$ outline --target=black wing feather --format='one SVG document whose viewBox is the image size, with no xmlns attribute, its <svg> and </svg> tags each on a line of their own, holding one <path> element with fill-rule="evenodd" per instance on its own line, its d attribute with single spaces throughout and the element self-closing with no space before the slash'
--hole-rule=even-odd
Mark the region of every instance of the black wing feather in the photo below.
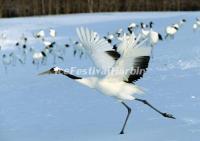
<svg viewBox="0 0 200 141">
<path fill-rule="evenodd" d="M 130 83 L 131 83 L 135 82 L 139 79 L 143 77 L 143 75 L 146 71 L 147 70 L 150 58 L 150 56 L 141 56 L 136 58 L 135 57 L 133 69 L 132 75 L 131 73 L 128 79 L 129 80 L 125 82 Z"/>
<path fill-rule="evenodd" d="M 161 34 L 160 34 L 158 34 L 159 40 L 161 40 L 162 42 L 163 38 Z"/>
<path fill-rule="evenodd" d="M 116 51 L 112 50 L 108 51 L 105 52 L 115 60 L 118 60 L 119 59 L 121 55 Z"/>
</svg>

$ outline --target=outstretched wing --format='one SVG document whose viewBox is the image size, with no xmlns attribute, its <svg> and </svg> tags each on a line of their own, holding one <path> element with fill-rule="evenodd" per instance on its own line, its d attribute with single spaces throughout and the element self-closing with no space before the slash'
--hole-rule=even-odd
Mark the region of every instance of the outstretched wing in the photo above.
<svg viewBox="0 0 200 141">
<path fill-rule="evenodd" d="M 95 65 L 99 68 L 103 70 L 106 70 L 112 67 L 115 62 L 116 59 L 119 58 L 119 54 L 116 51 L 112 50 L 112 45 L 108 43 L 105 39 L 100 37 L 98 33 L 95 32 L 90 30 L 87 28 L 86 28 L 81 27 L 76 29 L 77 33 L 78 36 L 81 44 L 82 49 L 80 49 L 89 56 Z"/>
<path fill-rule="evenodd" d="M 124 81 L 130 83 L 132 83 L 143 77 L 143 75 L 147 70 L 150 58 L 150 56 L 146 55 L 148 56 L 139 56 L 134 58 L 133 65 L 133 69 L 131 73 L 127 74 L 126 75 Z"/>
<path fill-rule="evenodd" d="M 121 56 L 117 61 L 113 67 L 112 70 L 113 70 L 109 76 L 110 77 L 114 79 L 119 79 L 128 83 L 132 83 L 136 81 L 141 78 L 146 71 L 147 70 L 150 59 L 151 53 L 152 48 L 147 46 L 146 45 L 147 40 L 145 40 L 139 43 L 132 41 L 131 37 L 130 39 L 124 39 L 124 41 L 120 44 L 121 48 L 126 48 Z M 115 73 L 112 72 L 114 71 Z"/>
</svg>

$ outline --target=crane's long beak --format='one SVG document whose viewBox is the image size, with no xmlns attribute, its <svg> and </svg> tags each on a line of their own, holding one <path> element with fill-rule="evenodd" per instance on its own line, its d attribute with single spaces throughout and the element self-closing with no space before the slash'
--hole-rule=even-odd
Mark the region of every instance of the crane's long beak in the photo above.
<svg viewBox="0 0 200 141">
<path fill-rule="evenodd" d="M 44 75 L 54 74 L 52 71 L 48 70 L 49 71 L 45 71 L 43 72 L 38 74 L 39 76 Z"/>
</svg>

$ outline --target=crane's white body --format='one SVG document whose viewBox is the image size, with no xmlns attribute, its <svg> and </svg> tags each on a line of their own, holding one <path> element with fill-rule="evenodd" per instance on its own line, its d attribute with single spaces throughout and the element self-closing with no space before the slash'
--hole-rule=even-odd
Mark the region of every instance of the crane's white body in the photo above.
<svg viewBox="0 0 200 141">
<path fill-rule="evenodd" d="M 119 70 L 125 70 L 131 68 L 134 63 L 134 59 L 137 57 L 142 56 L 150 56 L 151 52 L 151 47 L 145 47 L 141 44 L 137 45 L 135 40 L 132 36 L 128 36 L 124 35 L 122 39 L 123 40 L 120 44 L 119 47 L 120 51 L 119 52 L 121 56 L 116 62 L 112 57 L 110 57 L 104 52 L 108 50 L 113 47 L 104 39 L 100 38 L 101 37 L 96 38 L 97 35 L 93 31 L 89 31 L 88 29 L 81 28 L 76 30 L 80 40 L 81 45 L 82 43 L 81 50 L 84 51 L 88 55 L 96 66 L 102 70 L 106 71 L 111 70 L 111 72 L 107 74 L 103 77 L 91 77 L 74 80 L 82 84 L 91 88 L 93 88 L 105 95 L 113 97 L 121 101 L 130 100 L 134 100 L 134 94 L 139 94 L 143 93 L 143 90 L 134 84 L 125 82 L 126 81 L 128 80 L 128 76 L 130 75 L 130 72 L 126 73 L 116 72 Z M 141 36 L 140 35 L 136 41 L 140 40 Z"/>
<path fill-rule="evenodd" d="M 32 58 L 35 60 L 42 60 L 44 56 L 43 56 L 41 52 L 34 52 Z"/>
<path fill-rule="evenodd" d="M 51 28 L 49 31 L 50 36 L 54 38 L 56 37 L 56 30 Z"/>
<path fill-rule="evenodd" d="M 147 29 L 142 29 L 141 31 L 143 39 L 144 38 L 145 38 L 149 35 L 150 31 Z"/>
<path fill-rule="evenodd" d="M 45 39 L 45 31 L 43 30 L 41 30 L 34 35 L 35 37 L 40 39 L 43 40 Z"/>
<path fill-rule="evenodd" d="M 167 26 L 166 29 L 166 33 L 171 36 L 174 36 L 176 34 L 177 30 L 177 29 L 172 26 Z"/>
<path fill-rule="evenodd" d="M 0 36 L 0 43 L 1 45 L 4 44 L 7 38 L 6 34 L 4 33 L 3 32 Z"/>
<path fill-rule="evenodd" d="M 193 25 L 193 30 L 195 30 L 199 27 L 198 26 L 195 22 Z"/>
<path fill-rule="evenodd" d="M 199 26 L 200 28 L 200 22 L 199 18 L 196 22 L 197 26 Z"/>
<path fill-rule="evenodd" d="M 45 47 L 49 46 L 53 43 L 52 42 L 45 40 L 44 39 L 43 43 Z"/>
<path fill-rule="evenodd" d="M 153 44 L 153 46 L 158 43 L 159 39 L 159 33 L 154 31 L 152 30 L 154 29 L 151 29 L 149 35 L 150 33 L 150 42 L 152 46 Z"/>
<path fill-rule="evenodd" d="M 142 94 L 143 92 L 143 90 L 137 86 L 132 84 L 127 83 L 123 81 L 120 81 L 116 79 L 113 77 L 97 78 L 99 77 L 88 77 L 90 78 L 85 78 L 76 80 L 77 82 L 90 88 L 96 89 L 98 91 L 107 96 L 110 96 L 116 98 L 118 100 L 123 101 L 130 100 L 134 100 L 134 94 Z"/>
<path fill-rule="evenodd" d="M 10 56 L 11 55 L 5 55 L 5 53 L 2 57 L 2 62 L 4 66 L 5 71 L 7 74 L 8 67 L 12 62 L 12 60 Z"/>
<path fill-rule="evenodd" d="M 123 81 L 119 81 L 112 77 L 113 78 L 106 78 L 102 79 L 99 81 L 98 82 L 96 86 L 96 89 L 102 93 L 108 96 L 114 97 L 115 98 L 121 101 L 129 100 L 133 100 L 135 99 L 134 94 L 139 94 L 143 93 L 142 89 L 135 85 L 127 83 Z"/>
<path fill-rule="evenodd" d="M 36 51 L 32 48 L 31 47 L 30 51 L 32 54 L 33 63 L 36 64 L 37 64 L 38 68 L 40 63 L 44 63 L 45 57 L 47 56 L 45 56 L 48 52 L 48 51 L 49 50 L 45 49 L 42 54 L 42 51 Z M 45 55 L 44 54 L 45 52 Z"/>
<path fill-rule="evenodd" d="M 37 35 L 41 37 L 45 37 L 45 33 L 44 30 L 42 30 L 40 31 L 35 35 Z"/>
<path fill-rule="evenodd" d="M 200 21 L 197 17 L 196 20 L 194 24 L 193 25 L 193 31 L 195 31 L 199 29 L 200 27 Z"/>
<path fill-rule="evenodd" d="M 177 23 L 174 24 L 170 26 L 167 26 L 165 30 L 166 34 L 166 38 L 168 36 L 173 37 L 174 37 L 174 36 L 177 32 L 184 24 L 186 21 L 187 20 L 183 19 L 181 20 Z"/>
<path fill-rule="evenodd" d="M 6 56 L 2 58 L 2 63 L 6 66 L 10 65 L 12 61 L 11 57 L 9 56 L 11 55 L 7 56 Z"/>
</svg>

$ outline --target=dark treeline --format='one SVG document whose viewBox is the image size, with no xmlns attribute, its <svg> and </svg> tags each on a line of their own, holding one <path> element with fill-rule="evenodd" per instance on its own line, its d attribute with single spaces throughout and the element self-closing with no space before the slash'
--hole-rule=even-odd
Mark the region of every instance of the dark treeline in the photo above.
<svg viewBox="0 0 200 141">
<path fill-rule="evenodd" d="M 0 0 L 0 17 L 15 17 L 22 16 L 45 15 L 56 14 L 73 13 L 97 12 L 125 11 L 188 11 L 199 10 L 200 8 L 200 0 Z"/>
</svg>

